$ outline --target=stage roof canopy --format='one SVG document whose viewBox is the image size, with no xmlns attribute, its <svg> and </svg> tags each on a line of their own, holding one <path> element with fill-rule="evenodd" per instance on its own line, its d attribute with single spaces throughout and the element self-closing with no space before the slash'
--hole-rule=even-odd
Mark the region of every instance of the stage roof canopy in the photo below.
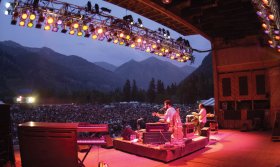
<svg viewBox="0 0 280 167">
<path fill-rule="evenodd" d="M 109 2 L 132 11 L 166 26 L 184 35 L 188 35 L 199 34 L 209 39 L 219 37 L 226 40 L 239 39 L 251 35 L 262 35 L 263 31 L 255 10 L 251 0 L 172 0 L 170 4 L 165 4 L 160 0 L 105 0 Z"/>
</svg>

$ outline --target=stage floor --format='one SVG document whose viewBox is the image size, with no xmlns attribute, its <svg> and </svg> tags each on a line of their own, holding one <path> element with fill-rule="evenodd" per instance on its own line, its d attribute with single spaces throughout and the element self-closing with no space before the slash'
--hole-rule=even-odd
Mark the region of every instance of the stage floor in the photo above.
<svg viewBox="0 0 280 167">
<path fill-rule="evenodd" d="M 271 142 L 271 131 L 261 132 L 263 131 L 242 132 L 235 130 L 219 130 L 219 134 L 212 134 L 209 143 L 206 147 L 191 154 L 168 163 L 164 163 L 159 161 L 153 160 L 113 149 L 93 148 L 87 158 L 85 162 L 86 167 L 97 167 L 98 161 L 104 161 L 111 167 L 160 167 L 223 167 L 227 166 L 234 167 L 261 167 L 265 166 L 270 167 L 280 167 L 280 142 Z M 16 167 L 21 167 L 19 151 L 15 149 L 16 161 Z"/>
</svg>

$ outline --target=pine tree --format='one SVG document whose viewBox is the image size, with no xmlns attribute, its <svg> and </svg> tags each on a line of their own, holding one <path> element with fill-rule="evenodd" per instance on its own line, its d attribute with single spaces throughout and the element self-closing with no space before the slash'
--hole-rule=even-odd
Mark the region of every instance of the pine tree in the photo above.
<svg viewBox="0 0 280 167">
<path fill-rule="evenodd" d="M 138 97 L 138 88 L 136 84 L 136 82 L 134 79 L 133 82 L 131 94 L 131 99 L 134 101 L 138 100 L 137 95 Z"/>
<path fill-rule="evenodd" d="M 156 93 L 155 90 L 155 81 L 153 77 L 152 80 L 150 82 L 149 87 L 147 93 L 148 102 L 153 103 L 155 102 Z"/>
<path fill-rule="evenodd" d="M 130 101 L 131 90 L 130 81 L 128 80 L 127 79 L 123 88 L 123 100 L 126 101 Z"/>
</svg>

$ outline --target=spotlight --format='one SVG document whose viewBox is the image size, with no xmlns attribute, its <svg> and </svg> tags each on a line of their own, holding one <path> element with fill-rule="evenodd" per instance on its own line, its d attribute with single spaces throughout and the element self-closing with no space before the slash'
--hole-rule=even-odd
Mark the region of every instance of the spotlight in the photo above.
<svg viewBox="0 0 280 167">
<path fill-rule="evenodd" d="M 33 3 L 33 8 L 37 8 L 39 3 L 39 0 L 34 0 Z"/>
<path fill-rule="evenodd" d="M 124 36 L 124 34 L 122 33 L 120 33 L 119 37 L 123 38 Z"/>
<path fill-rule="evenodd" d="M 57 32 L 58 30 L 58 28 L 57 27 L 53 27 L 52 30 L 53 32 Z"/>
<path fill-rule="evenodd" d="M 46 24 L 48 25 L 45 25 L 44 30 L 48 30 L 46 31 L 50 30 L 51 26 L 50 28 L 50 25 Z"/>
<path fill-rule="evenodd" d="M 87 11 L 91 11 L 92 7 L 92 5 L 90 1 L 88 1 L 87 4 L 87 8 L 86 9 Z"/>
<path fill-rule="evenodd" d="M 94 9 L 95 7 L 95 11 L 98 15 L 99 13 L 99 5 L 97 4 L 95 4 Z"/>
<path fill-rule="evenodd" d="M 33 27 L 33 23 L 31 22 L 30 22 L 26 25 L 30 28 Z"/>
<path fill-rule="evenodd" d="M 97 39 L 97 35 L 95 34 L 93 34 L 92 37 L 92 39 Z"/>
<path fill-rule="evenodd" d="M 75 34 L 75 30 L 71 29 L 69 32 L 70 35 L 74 35 Z"/>
<path fill-rule="evenodd" d="M 143 27 L 142 21 L 139 17 L 138 20 L 138 22 L 141 28 L 142 27 Z"/>
<path fill-rule="evenodd" d="M 111 13 L 111 10 L 107 8 L 103 7 L 101 7 L 101 10 L 104 12 Z"/>
<path fill-rule="evenodd" d="M 101 28 L 100 27 L 97 31 L 98 34 L 102 34 L 103 33 L 103 29 Z"/>
<path fill-rule="evenodd" d="M 35 27 L 36 28 L 41 29 L 42 25 L 41 23 L 37 23 Z"/>
<path fill-rule="evenodd" d="M 67 32 L 67 28 L 66 30 L 65 28 L 61 30 L 61 33 L 66 33 Z"/>
<path fill-rule="evenodd" d="M 18 21 L 13 19 L 11 22 L 11 25 L 16 25 L 17 22 Z"/>
<path fill-rule="evenodd" d="M 167 4 L 173 3 L 172 2 L 172 0 L 162 0 L 162 3 Z"/>
<path fill-rule="evenodd" d="M 78 31 L 77 35 L 80 36 L 84 35 L 83 34 L 83 32 L 82 31 Z"/>
<path fill-rule="evenodd" d="M 87 25 L 83 25 L 82 29 L 85 31 L 88 30 L 88 26 Z"/>
<path fill-rule="evenodd" d="M 19 24 L 20 26 L 24 26 L 25 24 L 25 23 L 22 19 Z"/>
<path fill-rule="evenodd" d="M 47 22 L 48 24 L 52 24 L 54 21 L 54 19 L 52 17 L 48 17 Z"/>
<path fill-rule="evenodd" d="M 36 18 L 36 16 L 33 12 L 31 15 L 30 13 L 29 19 L 31 20 L 35 20 Z"/>
<path fill-rule="evenodd" d="M 11 5 L 8 1 L 5 5 L 6 8 L 9 8 Z M 1 2 L 1 1 L 0 0 L 0 2 Z"/>
<path fill-rule="evenodd" d="M 79 26 L 79 24 L 78 23 L 74 23 L 73 26 L 76 30 Z"/>
<path fill-rule="evenodd" d="M 23 13 L 21 17 L 23 20 L 27 19 L 27 15 L 28 17 L 27 13 Z"/>
</svg>

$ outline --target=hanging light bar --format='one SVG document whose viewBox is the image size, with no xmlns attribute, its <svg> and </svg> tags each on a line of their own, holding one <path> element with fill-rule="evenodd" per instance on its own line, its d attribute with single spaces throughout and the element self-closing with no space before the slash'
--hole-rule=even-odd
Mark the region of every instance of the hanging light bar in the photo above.
<svg viewBox="0 0 280 167">
<path fill-rule="evenodd" d="M 256 12 L 261 22 L 261 25 L 263 29 L 265 34 L 267 34 L 267 42 L 270 46 L 271 48 L 275 48 L 279 53 L 280 51 L 280 32 L 279 34 L 280 26 L 280 21 L 279 8 L 277 3 L 276 0 L 252 0 L 252 2 L 257 12 Z"/>
<path fill-rule="evenodd" d="M 109 42 L 134 48 L 171 59 L 181 62 L 186 62 L 189 60 L 195 60 L 192 54 L 193 50 L 187 40 L 175 40 L 171 38 L 168 30 L 160 29 L 162 31 L 154 31 L 144 27 L 141 19 L 139 19 L 134 23 L 133 17 L 130 15 L 125 16 L 121 19 L 110 15 L 111 10 L 106 8 L 101 7 L 99 10 L 99 4 L 92 5 L 90 0 L 85 7 L 74 5 L 56 0 L 48 1 L 50 0 L 20 0 L 22 1 L 13 0 L 15 1 L 6 5 L 8 14 L 12 15 L 12 20 L 11 24 L 16 25 L 18 20 L 20 26 L 25 27 L 27 23 L 29 29 L 33 27 L 46 30 L 52 30 L 52 32 L 57 32 L 60 28 L 62 33 L 70 32 L 67 34 L 88 37 L 102 41 L 105 39 Z"/>
</svg>

